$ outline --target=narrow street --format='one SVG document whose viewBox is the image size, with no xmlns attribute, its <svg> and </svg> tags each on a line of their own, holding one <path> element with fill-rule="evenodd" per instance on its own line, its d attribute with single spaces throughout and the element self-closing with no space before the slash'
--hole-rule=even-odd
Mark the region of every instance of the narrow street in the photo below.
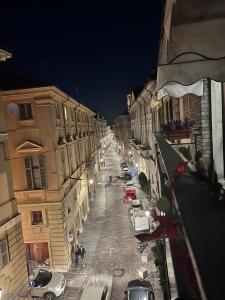
<svg viewBox="0 0 225 300">
<path fill-rule="evenodd" d="M 113 275 L 113 284 L 111 300 L 123 300 L 124 294 L 128 281 L 138 278 L 138 271 L 142 266 L 148 270 L 148 278 L 151 282 L 153 286 L 156 300 L 163 299 L 157 270 L 154 264 L 154 259 L 150 251 L 151 243 L 145 251 L 151 254 L 149 263 L 142 263 L 140 254 L 137 250 L 137 241 L 134 236 L 134 232 L 132 228 L 128 210 L 129 205 L 123 204 L 124 188 L 124 183 L 116 177 L 121 174 L 120 164 L 121 160 L 119 156 L 116 152 L 112 144 L 106 152 L 104 158 L 106 166 L 102 168 L 99 173 L 98 183 L 96 196 L 90 205 L 90 209 L 87 220 L 84 225 L 84 230 L 79 237 L 79 244 L 84 246 L 86 250 L 85 263 L 85 267 L 71 268 L 70 272 L 65 274 L 67 281 L 67 287 L 65 293 L 58 299 L 79 300 L 81 293 L 81 288 L 91 274 L 109 273 Z M 113 181 L 110 187 L 105 186 L 111 174 L 113 177 Z M 143 193 L 138 189 L 138 198 L 144 198 Z"/>
</svg>

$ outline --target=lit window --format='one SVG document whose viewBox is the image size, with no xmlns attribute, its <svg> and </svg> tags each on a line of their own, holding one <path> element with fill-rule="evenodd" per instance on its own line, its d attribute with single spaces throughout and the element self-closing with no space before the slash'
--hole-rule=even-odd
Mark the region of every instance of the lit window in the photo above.
<svg viewBox="0 0 225 300">
<path fill-rule="evenodd" d="M 67 109 L 64 105 L 64 110 L 65 120 L 68 120 Z"/>
<path fill-rule="evenodd" d="M 42 211 L 32 211 L 32 225 L 36 225 L 43 224 L 43 222 Z"/>
<path fill-rule="evenodd" d="M 1 241 L 0 242 L 0 267 L 3 267 L 9 263 L 9 257 L 8 244 L 6 239 L 5 239 Z"/>
<path fill-rule="evenodd" d="M 22 103 L 20 104 L 19 105 L 19 116 L 20 120 L 26 120 L 33 119 L 32 112 L 32 110 L 31 103 Z"/>
</svg>

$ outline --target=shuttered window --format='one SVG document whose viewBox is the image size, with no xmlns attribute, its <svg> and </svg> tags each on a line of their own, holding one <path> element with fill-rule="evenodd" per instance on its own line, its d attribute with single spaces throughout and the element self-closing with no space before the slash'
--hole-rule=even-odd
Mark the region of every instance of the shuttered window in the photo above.
<svg viewBox="0 0 225 300">
<path fill-rule="evenodd" d="M 30 189 L 46 189 L 47 187 L 47 183 L 45 167 L 45 163 L 44 156 L 34 156 L 32 157 L 26 157 L 25 160 L 25 165 L 27 181 L 27 188 Z"/>
<path fill-rule="evenodd" d="M 19 106 L 19 119 L 22 120 L 26 120 L 33 119 L 32 112 L 32 110 L 31 103 L 20 103 Z"/>
<path fill-rule="evenodd" d="M 32 225 L 36 225 L 43 224 L 43 222 L 42 211 L 32 211 Z"/>
<path fill-rule="evenodd" d="M 0 241 L 0 267 L 3 267 L 8 264 L 10 259 L 9 260 L 9 255 L 8 246 L 7 239 L 3 239 L 5 240 Z"/>
</svg>

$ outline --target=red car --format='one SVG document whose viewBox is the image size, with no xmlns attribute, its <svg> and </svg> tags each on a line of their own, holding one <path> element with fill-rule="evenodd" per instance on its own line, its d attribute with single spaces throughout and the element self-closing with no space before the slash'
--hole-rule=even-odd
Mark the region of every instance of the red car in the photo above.
<svg viewBox="0 0 225 300">
<path fill-rule="evenodd" d="M 137 199 L 136 192 L 136 190 L 134 189 L 130 189 L 126 190 L 126 193 L 124 197 L 124 203 L 127 204 L 128 204 L 133 200 Z"/>
</svg>

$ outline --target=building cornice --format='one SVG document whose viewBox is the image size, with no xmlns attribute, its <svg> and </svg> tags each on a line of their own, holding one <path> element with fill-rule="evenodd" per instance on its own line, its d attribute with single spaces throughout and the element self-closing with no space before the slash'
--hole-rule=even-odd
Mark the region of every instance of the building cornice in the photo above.
<svg viewBox="0 0 225 300">
<path fill-rule="evenodd" d="M 21 215 L 19 214 L 17 215 L 5 223 L 1 225 L 0 226 L 0 235 L 4 233 L 8 230 L 10 229 L 17 224 L 21 222 Z"/>
</svg>

